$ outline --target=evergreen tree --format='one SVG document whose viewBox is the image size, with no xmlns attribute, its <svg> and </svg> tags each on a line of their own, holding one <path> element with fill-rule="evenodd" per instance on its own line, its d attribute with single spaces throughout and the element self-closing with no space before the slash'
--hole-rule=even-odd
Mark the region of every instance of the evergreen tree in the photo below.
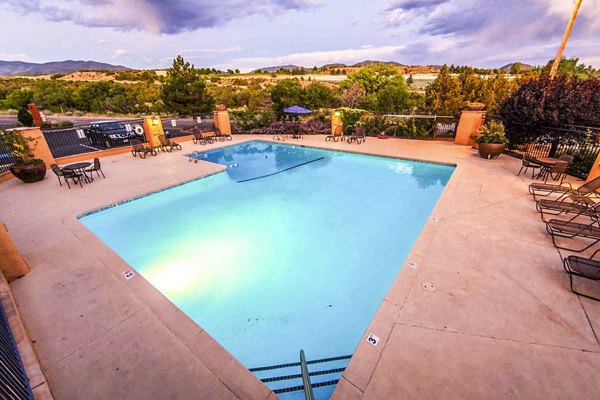
<svg viewBox="0 0 600 400">
<path fill-rule="evenodd" d="M 184 60 L 182 56 L 179 55 L 174 59 L 172 67 L 168 70 L 166 79 L 160 90 L 161 98 L 167 110 L 182 115 L 188 115 L 205 112 L 209 112 L 214 107 L 214 98 L 207 92 L 205 83 L 198 71 L 194 66 Z"/>
</svg>

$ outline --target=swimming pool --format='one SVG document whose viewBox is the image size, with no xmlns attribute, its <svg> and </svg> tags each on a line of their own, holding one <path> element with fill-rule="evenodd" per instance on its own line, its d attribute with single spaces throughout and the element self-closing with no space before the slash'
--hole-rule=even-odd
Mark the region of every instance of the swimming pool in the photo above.
<svg viewBox="0 0 600 400">
<path fill-rule="evenodd" d="M 313 383 L 335 382 L 354 350 L 410 250 L 453 171 L 452 166 L 253 141 L 193 155 L 199 159 L 220 163 L 228 167 L 225 172 L 214 175 L 83 216 L 79 219 L 128 263 L 261 379 L 299 373 L 295 364 L 285 369 L 259 369 L 263 367 L 297 362 L 299 350 L 304 349 L 308 360 L 335 358 L 330 362 L 310 364 L 309 371 L 325 370 L 330 372 L 311 377 Z M 265 383 L 275 390 L 298 385 L 298 381 L 273 380 Z M 334 385 L 315 388 L 316 399 L 327 399 L 332 392 Z M 281 398 L 303 398 L 302 392 L 280 393 Z"/>
</svg>

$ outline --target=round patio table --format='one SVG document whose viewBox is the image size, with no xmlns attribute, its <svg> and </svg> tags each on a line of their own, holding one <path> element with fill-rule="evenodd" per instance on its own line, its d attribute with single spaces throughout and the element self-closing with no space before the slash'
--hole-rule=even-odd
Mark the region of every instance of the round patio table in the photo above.
<svg viewBox="0 0 600 400">
<path fill-rule="evenodd" d="M 85 168 L 91 166 L 91 162 L 81 162 L 77 163 L 70 164 L 62 168 L 63 169 L 64 169 L 73 171 L 77 173 L 81 173 L 84 177 L 85 182 L 89 182 L 93 181 L 93 178 L 88 176 L 85 170 Z"/>
</svg>

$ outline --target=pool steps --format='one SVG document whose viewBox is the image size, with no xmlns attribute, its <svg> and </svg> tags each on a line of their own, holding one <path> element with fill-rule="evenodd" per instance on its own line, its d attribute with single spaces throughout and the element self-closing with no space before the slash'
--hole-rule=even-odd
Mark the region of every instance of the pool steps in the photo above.
<svg viewBox="0 0 600 400">
<path fill-rule="evenodd" d="M 302 377 L 301 361 L 282 364 L 251 368 L 250 369 L 256 376 L 282 398 L 286 398 L 285 394 L 304 391 L 304 383 Z M 336 385 L 352 355 L 341 356 L 305 361 L 308 373 L 310 385 L 313 389 Z M 309 364 L 314 367 L 319 366 L 319 370 L 308 371 Z M 320 398 L 318 392 L 314 398 Z M 294 398 L 304 398 L 304 396 L 298 397 L 294 396 Z"/>
</svg>

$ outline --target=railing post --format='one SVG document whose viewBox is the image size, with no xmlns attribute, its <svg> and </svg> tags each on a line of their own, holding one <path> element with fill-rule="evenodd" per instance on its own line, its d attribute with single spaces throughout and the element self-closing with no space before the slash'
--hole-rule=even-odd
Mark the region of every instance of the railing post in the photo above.
<svg viewBox="0 0 600 400">
<path fill-rule="evenodd" d="M 310 378 L 307 367 L 304 351 L 300 349 L 300 355 L 301 371 L 305 396 L 305 400 L 314 400 L 314 396 L 311 383 Z"/>
</svg>

